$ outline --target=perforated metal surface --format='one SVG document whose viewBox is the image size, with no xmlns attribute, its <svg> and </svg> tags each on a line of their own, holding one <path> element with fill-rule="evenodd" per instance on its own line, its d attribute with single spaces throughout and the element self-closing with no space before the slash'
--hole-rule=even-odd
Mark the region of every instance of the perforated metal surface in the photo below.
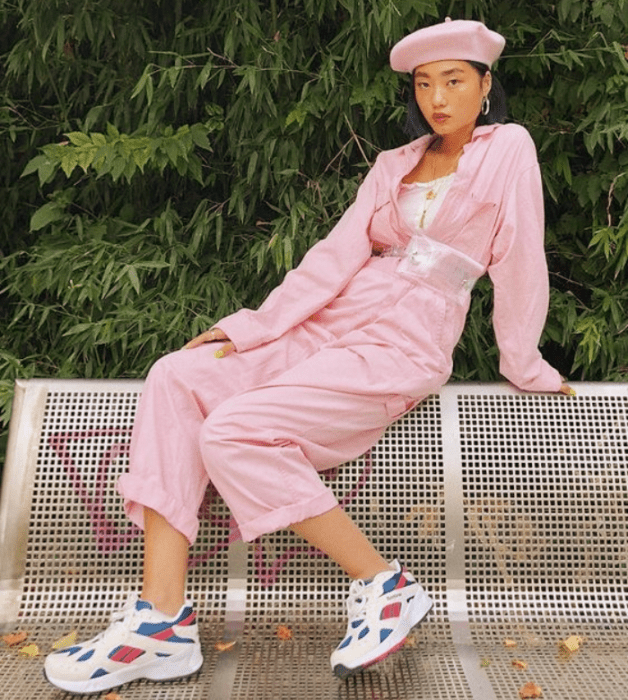
<svg viewBox="0 0 628 700">
<path fill-rule="evenodd" d="M 33 470 L 30 493 L 13 493 L 10 472 L 3 485 L 3 510 L 26 508 L 28 537 L 21 565 L 23 570 L 17 623 L 3 627 L 24 629 L 45 655 L 57 639 L 77 628 L 81 638 L 89 638 L 104 629 L 112 610 L 120 607 L 130 593 L 137 590 L 141 572 L 142 535 L 125 517 L 114 484 L 127 467 L 130 432 L 142 384 L 138 382 L 100 383 L 61 382 L 39 396 L 41 419 L 34 451 L 20 443 L 7 470 L 16 469 L 32 452 L 35 463 L 24 465 Z M 206 516 L 192 560 L 188 586 L 203 620 L 203 637 L 207 640 L 203 678 L 177 683 L 176 698 L 206 698 L 217 656 L 212 640 L 221 639 L 228 578 L 227 556 L 229 514 L 221 500 L 207 501 L 203 506 Z M 27 660 L 15 650 L 3 648 L 1 657 L 0 692 L 17 699 L 56 698 L 66 695 L 51 688 L 42 677 L 43 657 Z M 139 682 L 125 689 L 125 698 L 172 698 L 172 684 L 161 687 Z M 8 542 L 3 542 L 3 565 L 5 553 L 15 556 Z M 6 615 L 5 619 L 12 622 L 16 615 Z"/>
<path fill-rule="evenodd" d="M 40 436 L 38 466 L 33 487 L 22 608 L 37 617 L 66 618 L 81 619 L 86 614 L 107 619 L 111 608 L 135 589 L 141 572 L 142 540 L 140 531 L 129 523 L 125 517 L 115 487 L 117 479 L 126 469 L 131 428 L 139 394 L 139 387 L 133 391 L 79 392 L 52 391 L 48 394 L 43 428 Z M 197 603 L 201 611 L 219 612 L 224 605 L 227 579 L 226 555 L 229 516 L 222 502 L 215 499 L 214 509 L 209 502 L 203 505 L 207 515 L 198 544 L 191 554 L 195 561 L 211 558 L 211 564 L 200 575 L 197 566 L 192 567 L 190 592 L 204 591 Z M 207 585 L 211 573 L 212 587 Z"/>
<path fill-rule="evenodd" d="M 439 398 L 432 397 L 418 410 L 390 428 L 382 440 L 365 457 L 324 475 L 347 510 L 387 558 L 399 557 L 425 584 L 436 603 L 429 619 L 412 635 L 411 644 L 385 666 L 340 684 L 330 675 L 329 654 L 344 634 L 346 623 L 344 604 L 349 581 L 336 567 L 283 530 L 263 538 L 248 551 L 247 615 L 243 627 L 240 659 L 231 697 L 238 700 L 253 698 L 305 698 L 313 700 L 333 698 L 427 698 L 434 700 L 471 697 L 451 636 L 446 611 L 446 567 L 443 444 Z M 281 624 L 289 626 L 294 636 L 289 642 L 277 640 L 276 629 Z"/>
<path fill-rule="evenodd" d="M 458 396 L 463 477 L 466 506 L 466 537 L 467 599 L 473 637 L 479 653 L 491 663 L 486 670 L 494 686 L 513 697 L 524 680 L 539 679 L 545 698 L 564 699 L 583 696 L 587 688 L 608 699 L 626 700 L 628 683 L 626 664 L 628 648 L 627 607 L 628 519 L 628 394 L 618 395 L 582 395 L 566 402 L 557 396 L 467 395 Z M 561 652 L 557 643 L 574 634 L 587 638 L 577 655 Z M 529 665 L 526 673 L 512 667 L 512 659 L 523 658 Z M 507 637 L 519 644 L 512 650 L 503 645 Z"/>
<path fill-rule="evenodd" d="M 194 678 L 173 684 L 136 683 L 123 687 L 123 698 L 284 699 L 365 698 L 505 700 L 518 697 L 518 688 L 530 679 L 542 685 L 545 698 L 564 700 L 591 685 L 610 700 L 626 698 L 628 629 L 626 625 L 628 391 L 625 385 L 579 385 L 577 398 L 519 394 L 503 385 L 450 385 L 391 427 L 379 444 L 360 460 L 324 475 L 344 505 L 387 557 L 400 556 L 435 598 L 435 609 L 403 650 L 381 666 L 346 682 L 336 681 L 329 672 L 329 653 L 345 631 L 343 604 L 348 582 L 335 566 L 285 531 L 272 534 L 249 546 L 234 540 L 228 513 L 220 498 L 207 494 L 199 543 L 191 554 L 189 588 L 200 615 L 206 664 Z M 0 622 L 27 630 L 45 654 L 54 640 L 76 627 L 85 638 L 101 630 L 111 610 L 136 589 L 141 566 L 141 538 L 125 519 L 113 485 L 127 465 L 128 440 L 141 382 L 24 382 L 18 393 L 0 507 Z M 21 699 L 66 697 L 42 681 L 41 659 L 26 659 L 3 646 L 0 650 L 0 694 Z M 578 654 L 561 655 L 556 643 L 574 633 L 588 638 Z M 234 650 L 218 654 L 213 645 L 218 639 L 236 639 Z M 282 623 L 292 629 L 293 639 L 283 642 L 275 634 Z M 529 663 L 527 672 L 514 669 L 511 659 L 522 658 Z M 505 648 L 505 638 L 517 640 L 518 648 Z"/>
</svg>

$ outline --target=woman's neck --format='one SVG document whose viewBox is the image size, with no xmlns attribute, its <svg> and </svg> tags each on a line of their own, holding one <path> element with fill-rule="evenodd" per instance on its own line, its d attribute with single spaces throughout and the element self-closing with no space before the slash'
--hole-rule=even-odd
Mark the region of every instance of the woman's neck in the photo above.
<svg viewBox="0 0 628 700">
<path fill-rule="evenodd" d="M 403 177 L 402 182 L 408 184 L 415 182 L 431 182 L 451 174 L 457 169 L 458 162 L 462 154 L 464 145 L 472 140 L 473 129 L 446 135 L 437 135 L 429 144 L 417 165 Z"/>
<path fill-rule="evenodd" d="M 473 133 L 473 129 L 461 133 L 457 133 L 439 136 L 431 143 L 430 148 L 432 151 L 446 157 L 455 157 L 462 150 L 464 146 L 472 140 Z"/>
</svg>

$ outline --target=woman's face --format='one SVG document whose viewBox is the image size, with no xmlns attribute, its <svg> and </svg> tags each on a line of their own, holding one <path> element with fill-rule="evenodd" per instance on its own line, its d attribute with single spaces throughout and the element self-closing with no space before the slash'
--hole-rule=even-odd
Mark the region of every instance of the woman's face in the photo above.
<svg viewBox="0 0 628 700">
<path fill-rule="evenodd" d="M 417 104 L 435 134 L 442 136 L 461 135 L 465 132 L 472 133 L 481 110 L 482 98 L 490 92 L 491 84 L 490 72 L 480 78 L 477 70 L 466 61 L 454 60 L 443 60 L 417 66 L 414 71 L 414 87 Z"/>
</svg>

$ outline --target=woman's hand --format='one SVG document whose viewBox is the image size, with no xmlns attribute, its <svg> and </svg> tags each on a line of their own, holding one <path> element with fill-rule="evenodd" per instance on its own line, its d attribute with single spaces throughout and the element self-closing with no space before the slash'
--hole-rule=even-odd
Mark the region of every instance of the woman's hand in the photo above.
<svg viewBox="0 0 628 700">
<path fill-rule="evenodd" d="M 564 384 L 559 388 L 559 393 L 561 393 L 570 396 L 574 396 L 576 395 L 576 391 L 572 388 L 567 385 L 568 384 Z"/>
<path fill-rule="evenodd" d="M 206 343 L 210 343 L 218 341 L 227 341 L 215 353 L 215 358 L 221 358 L 235 351 L 235 347 L 223 331 L 218 328 L 213 328 L 213 329 L 206 331 L 190 341 L 185 345 L 183 349 L 192 349 Z"/>
</svg>

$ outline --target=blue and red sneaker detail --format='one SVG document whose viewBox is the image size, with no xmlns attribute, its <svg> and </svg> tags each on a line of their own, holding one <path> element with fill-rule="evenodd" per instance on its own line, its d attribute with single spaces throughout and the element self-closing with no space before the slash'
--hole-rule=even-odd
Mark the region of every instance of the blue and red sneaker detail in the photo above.
<svg viewBox="0 0 628 700">
<path fill-rule="evenodd" d="M 49 682 L 67 692 L 84 694 L 101 692 L 140 678 L 158 681 L 171 680 L 194 674 L 203 664 L 196 615 L 191 604 L 187 601 L 174 617 L 169 617 L 157 610 L 149 603 L 132 596 L 121 610 L 112 614 L 110 627 L 89 641 L 54 652 L 45 659 L 44 672 Z"/>
<path fill-rule="evenodd" d="M 380 573 L 368 582 L 359 579 L 352 582 L 346 604 L 349 619 L 345 637 L 331 655 L 331 666 L 336 676 L 344 679 L 381 660 L 402 646 L 410 630 L 424 619 L 434 603 L 416 580 L 396 559 L 391 564 L 391 570 Z"/>
</svg>

